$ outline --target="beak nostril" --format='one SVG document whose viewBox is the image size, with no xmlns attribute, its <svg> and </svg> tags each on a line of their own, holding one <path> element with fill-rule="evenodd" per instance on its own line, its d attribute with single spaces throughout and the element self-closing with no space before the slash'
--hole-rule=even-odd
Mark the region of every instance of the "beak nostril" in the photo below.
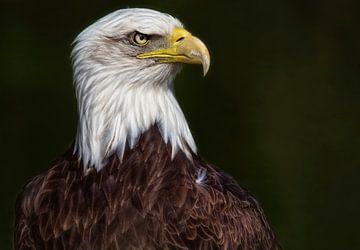
<svg viewBox="0 0 360 250">
<path fill-rule="evenodd" d="M 184 36 L 183 36 L 179 38 L 175 41 L 178 42 L 179 42 L 185 38 Z"/>
</svg>

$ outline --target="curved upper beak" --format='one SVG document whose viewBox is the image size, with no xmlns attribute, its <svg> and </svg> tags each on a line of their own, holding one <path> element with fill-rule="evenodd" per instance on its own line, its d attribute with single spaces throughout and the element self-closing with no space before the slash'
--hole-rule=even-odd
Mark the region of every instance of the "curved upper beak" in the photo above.
<svg viewBox="0 0 360 250">
<path fill-rule="evenodd" d="M 155 59 L 158 63 L 179 63 L 198 64 L 202 64 L 204 76 L 208 72 L 210 65 L 210 55 L 208 50 L 204 43 L 200 39 L 196 37 L 191 35 L 189 32 L 182 28 L 174 28 L 171 35 L 168 39 L 169 40 L 168 47 L 144 53 L 137 55 L 137 58 L 142 59 L 151 58 Z"/>
</svg>

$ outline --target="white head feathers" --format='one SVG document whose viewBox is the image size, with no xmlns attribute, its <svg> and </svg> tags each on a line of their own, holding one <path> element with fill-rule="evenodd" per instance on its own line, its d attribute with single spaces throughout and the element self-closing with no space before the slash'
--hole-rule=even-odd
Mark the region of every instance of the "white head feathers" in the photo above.
<svg viewBox="0 0 360 250">
<path fill-rule="evenodd" d="M 164 141 L 172 145 L 172 157 L 181 149 L 190 159 L 191 151 L 196 152 L 196 147 L 184 116 L 174 96 L 172 89 L 173 81 L 179 69 L 179 64 L 156 64 L 151 60 L 140 60 L 135 57 L 136 52 L 128 43 L 128 33 L 136 31 L 160 35 L 169 35 L 174 27 L 183 27 L 180 22 L 169 15 L 146 9 L 124 9 L 112 13 L 99 20 L 84 30 L 76 39 L 72 54 L 74 71 L 74 78 L 78 103 L 79 120 L 78 129 L 75 145 L 75 150 L 85 165 L 100 170 L 106 162 L 106 157 L 115 153 L 121 160 L 127 142 L 131 149 L 135 144 L 140 135 L 157 122 Z"/>
</svg>

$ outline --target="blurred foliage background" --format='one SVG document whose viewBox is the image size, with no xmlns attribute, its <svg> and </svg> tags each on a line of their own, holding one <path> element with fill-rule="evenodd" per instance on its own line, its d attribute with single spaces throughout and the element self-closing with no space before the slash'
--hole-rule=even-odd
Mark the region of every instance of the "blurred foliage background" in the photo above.
<svg viewBox="0 0 360 250">
<path fill-rule="evenodd" d="M 77 115 L 69 56 L 73 39 L 84 28 L 100 17 L 116 9 L 128 7 L 149 7 L 173 14 L 183 21 L 186 27 L 208 44 L 212 56 L 212 64 L 208 76 L 201 78 L 201 67 L 186 67 L 175 83 L 177 96 L 185 112 L 201 153 L 207 159 L 231 174 L 254 194 L 261 203 L 284 248 L 293 250 L 314 249 L 360 249 L 359 225 L 360 133 L 360 85 L 359 68 L 360 46 L 360 1 L 302 0 L 207 1 L 203 0 L 159 1 L 32 1 L 0 0 L 0 105 L 1 109 L 0 138 L 1 173 L 0 249 L 11 249 L 16 195 L 29 178 L 46 169 L 48 163 L 63 151 L 72 141 L 76 131 Z"/>
</svg>

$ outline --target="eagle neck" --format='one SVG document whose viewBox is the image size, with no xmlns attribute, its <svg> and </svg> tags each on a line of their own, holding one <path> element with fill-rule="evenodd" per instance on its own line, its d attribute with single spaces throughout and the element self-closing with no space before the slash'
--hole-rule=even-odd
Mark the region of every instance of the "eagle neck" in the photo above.
<svg viewBox="0 0 360 250">
<path fill-rule="evenodd" d="M 152 126 L 157 125 L 163 141 L 171 147 L 171 156 L 172 160 L 180 149 L 190 160 L 192 153 L 196 153 L 196 146 L 184 115 L 173 93 L 173 82 L 171 78 L 169 81 L 155 84 L 149 82 L 135 83 L 124 83 L 120 81 L 108 82 L 95 85 L 90 83 L 77 83 L 77 92 L 79 112 L 79 122 L 75 145 L 75 151 L 83 163 L 85 168 L 94 167 L 98 170 L 102 169 L 106 164 L 109 157 L 115 155 L 122 161 L 125 149 L 128 148 L 132 149 L 136 146 L 141 135 L 151 128 Z"/>
</svg>

